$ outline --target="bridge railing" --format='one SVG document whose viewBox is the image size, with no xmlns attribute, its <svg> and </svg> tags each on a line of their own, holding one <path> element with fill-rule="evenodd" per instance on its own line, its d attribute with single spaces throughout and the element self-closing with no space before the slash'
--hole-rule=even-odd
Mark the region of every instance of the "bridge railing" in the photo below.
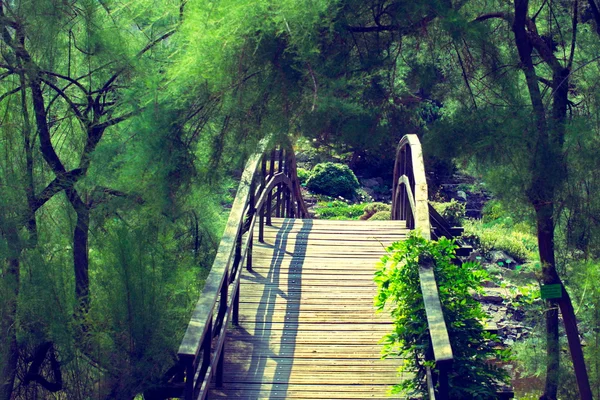
<svg viewBox="0 0 600 400">
<path fill-rule="evenodd" d="M 416 135 L 410 134 L 405 136 L 400 140 L 397 150 L 394 171 L 392 206 L 391 215 L 391 220 L 405 220 L 409 229 L 418 229 L 426 239 L 431 239 L 432 231 L 432 225 L 430 219 L 430 207 L 428 201 L 428 191 L 420 141 Z M 419 267 L 419 276 L 430 336 L 431 352 L 425 356 L 430 360 L 434 360 L 436 367 L 434 371 L 428 368 L 427 373 L 427 381 L 430 399 L 448 399 L 448 374 L 452 367 L 453 355 L 448 333 L 444 318 L 433 268 L 433 261 L 426 261 Z"/>
<path fill-rule="evenodd" d="M 187 400 L 204 399 L 210 387 L 211 379 L 215 377 L 217 387 L 222 385 L 226 330 L 230 322 L 237 325 L 240 294 L 240 283 L 241 271 L 244 265 L 250 271 L 252 267 L 252 247 L 255 224 L 259 224 L 259 241 L 263 240 L 264 224 L 271 225 L 271 217 L 308 218 L 308 212 L 302 199 L 299 182 L 297 178 L 295 155 L 289 142 L 264 150 L 270 147 L 267 138 L 260 143 L 258 151 L 247 161 L 215 259 L 178 351 L 178 363 L 170 372 L 164 385 L 148 396 L 155 399 L 173 397 L 183 397 Z"/>
</svg>

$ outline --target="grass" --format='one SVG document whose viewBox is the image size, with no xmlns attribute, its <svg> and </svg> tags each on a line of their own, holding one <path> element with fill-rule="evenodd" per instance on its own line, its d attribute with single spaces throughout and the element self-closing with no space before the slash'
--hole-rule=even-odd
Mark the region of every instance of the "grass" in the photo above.
<svg viewBox="0 0 600 400">
<path fill-rule="evenodd" d="M 464 236 L 473 240 L 485 255 L 493 250 L 499 250 L 503 251 L 520 262 L 530 261 L 534 261 L 538 259 L 537 246 L 537 239 L 533 234 L 519 230 L 515 230 L 514 226 L 510 227 L 503 224 L 487 224 L 477 220 L 465 220 L 464 225 L 465 231 Z"/>
<path fill-rule="evenodd" d="M 369 203 L 348 204 L 348 203 L 338 200 L 331 201 L 322 201 L 317 203 L 317 207 L 315 207 L 315 211 L 316 217 L 320 219 L 339 220 L 357 220 L 364 214 L 364 209 Z"/>
</svg>

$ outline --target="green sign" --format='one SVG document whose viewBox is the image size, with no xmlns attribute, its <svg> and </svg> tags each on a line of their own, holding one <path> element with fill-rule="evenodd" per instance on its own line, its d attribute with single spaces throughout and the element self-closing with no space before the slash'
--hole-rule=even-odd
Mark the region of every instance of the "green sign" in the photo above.
<svg viewBox="0 0 600 400">
<path fill-rule="evenodd" d="M 551 284 L 547 285 L 542 285 L 541 288 L 541 298 L 544 299 L 552 299 L 561 298 L 562 296 L 562 285 L 560 284 Z"/>
</svg>

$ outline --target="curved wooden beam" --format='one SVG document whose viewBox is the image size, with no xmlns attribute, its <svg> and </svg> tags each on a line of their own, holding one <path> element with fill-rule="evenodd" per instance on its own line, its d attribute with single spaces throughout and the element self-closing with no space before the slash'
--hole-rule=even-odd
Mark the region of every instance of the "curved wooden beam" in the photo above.
<svg viewBox="0 0 600 400">
<path fill-rule="evenodd" d="M 424 166 L 421 145 L 417 135 L 413 134 L 407 134 L 400 141 L 397 148 L 394 169 L 392 215 L 398 216 L 400 204 L 396 199 L 396 194 L 399 188 L 400 184 L 399 178 L 403 175 L 409 176 L 410 184 L 406 187 L 411 187 L 414 198 L 414 221 L 416 229 L 420 229 L 423 236 L 427 239 L 431 239 L 431 228 L 429 220 L 428 203 L 428 191 Z"/>
<path fill-rule="evenodd" d="M 206 398 L 212 375 L 216 375 L 217 386 L 222 383 L 224 346 L 226 331 L 230 321 L 237 324 L 237 310 L 239 302 L 239 290 L 242 266 L 245 259 L 247 268 L 251 268 L 253 236 L 253 230 L 257 220 L 264 226 L 265 209 L 270 210 L 269 205 L 273 198 L 272 193 L 276 187 L 280 194 L 285 187 L 285 196 L 277 195 L 278 201 L 283 201 L 280 211 L 284 215 L 291 216 L 308 217 L 308 212 L 301 195 L 294 156 L 291 144 L 287 142 L 285 159 L 283 150 L 279 150 L 279 160 L 275 161 L 275 151 L 271 152 L 269 173 L 266 168 L 268 156 L 265 152 L 272 138 L 268 137 L 260 142 L 258 152 L 251 156 L 246 165 L 213 265 L 192 315 L 178 352 L 180 370 L 185 370 L 183 381 L 183 395 L 186 400 Z M 260 186 L 256 183 L 260 174 Z M 277 161 L 277 172 L 274 165 Z M 173 388 L 165 388 L 166 392 Z"/>
<path fill-rule="evenodd" d="M 396 219 L 405 218 L 411 213 L 414 225 L 409 227 L 420 231 L 421 235 L 427 240 L 431 240 L 431 229 L 428 198 L 428 191 L 421 145 L 417 136 L 413 134 L 403 136 L 397 147 L 394 169 L 392 205 L 391 218 Z M 447 399 L 448 389 L 448 373 L 453 361 L 453 355 L 448 333 L 443 314 L 433 267 L 433 259 L 423 260 L 419 268 L 419 278 L 435 362 L 439 373 L 438 376 L 437 399 Z M 428 390 L 431 398 L 434 399 L 431 371 L 427 370 Z"/>
</svg>

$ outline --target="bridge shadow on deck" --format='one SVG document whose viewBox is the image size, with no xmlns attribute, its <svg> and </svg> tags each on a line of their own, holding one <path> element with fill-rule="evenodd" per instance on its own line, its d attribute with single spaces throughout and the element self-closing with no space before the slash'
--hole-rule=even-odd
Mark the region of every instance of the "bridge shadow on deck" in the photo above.
<svg viewBox="0 0 600 400">
<path fill-rule="evenodd" d="M 273 256 L 268 275 L 263 278 L 256 272 L 251 273 L 257 281 L 261 281 L 265 286 L 255 317 L 255 325 L 252 343 L 254 344 L 249 367 L 246 378 L 254 377 L 259 382 L 265 374 L 268 360 L 273 359 L 277 361 L 273 377 L 272 388 L 269 398 L 280 398 L 285 397 L 292 369 L 299 323 L 300 300 L 302 293 L 302 269 L 306 253 L 308 235 L 313 225 L 311 219 L 293 220 L 285 219 L 277 233 L 273 246 Z M 257 343 L 269 343 L 275 327 L 278 323 L 273 320 L 278 296 L 286 300 L 286 305 L 278 354 L 271 352 L 265 355 L 265 348 Z M 280 289 L 282 266 L 286 256 L 291 258 L 287 276 L 287 294 Z M 300 230 L 294 233 L 295 243 L 292 255 L 288 252 L 287 248 L 293 226 L 298 223 L 302 224 Z M 244 393 L 246 398 L 253 399 L 264 398 L 258 391 L 252 394 Z M 247 335 L 252 336 L 251 332 L 246 331 Z"/>
</svg>

